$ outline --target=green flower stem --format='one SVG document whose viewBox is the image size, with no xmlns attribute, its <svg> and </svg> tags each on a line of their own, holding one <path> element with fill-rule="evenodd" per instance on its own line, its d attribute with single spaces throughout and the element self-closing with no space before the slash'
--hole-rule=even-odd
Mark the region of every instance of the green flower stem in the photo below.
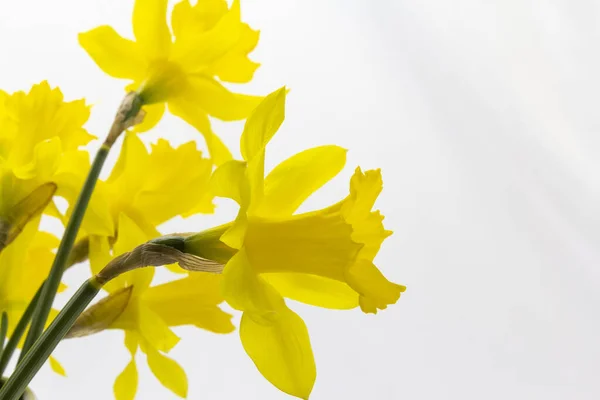
<svg viewBox="0 0 600 400">
<path fill-rule="evenodd" d="M 44 285 L 42 284 L 23 313 L 3 351 L 0 360 L 0 376 L 2 376 L 7 366 L 11 359 L 13 354 L 25 331 L 31 319 L 34 310 L 39 300 Z"/>
<path fill-rule="evenodd" d="M 40 300 L 34 312 L 32 322 L 23 347 L 23 353 L 26 353 L 41 334 L 45 326 L 63 275 L 64 270 L 81 224 L 100 172 L 109 152 L 110 147 L 105 144 L 99 150 L 96 155 L 90 171 L 87 177 L 66 228 L 47 279 L 42 291 Z"/>
<path fill-rule="evenodd" d="M 5 340 L 6 338 L 8 327 L 8 316 L 6 312 L 7 311 L 3 311 L 1 316 L 0 327 L 0 357 L 3 352 Z"/>
<path fill-rule="evenodd" d="M 83 283 L 83 284 L 69 301 L 42 335 L 33 345 L 16 368 L 14 372 L 0 390 L 0 399 L 5 400 L 17 400 L 23 393 L 35 375 L 43 365 L 57 345 L 70 329 L 78 317 L 97 294 L 100 290 L 102 286 L 94 276 Z"/>
<path fill-rule="evenodd" d="M 140 113 L 142 104 L 140 96 L 135 91 L 127 94 L 120 106 L 105 141 L 95 156 L 92 166 L 77 200 L 72 214 L 67 225 L 52 266 L 44 287 L 38 304 L 34 311 L 32 322 L 23 347 L 23 353 L 26 353 L 40 336 L 43 331 L 47 321 L 66 266 L 69 259 L 76 238 L 99 175 L 109 152 L 113 144 L 123 131 L 143 120 L 143 113 Z"/>
</svg>

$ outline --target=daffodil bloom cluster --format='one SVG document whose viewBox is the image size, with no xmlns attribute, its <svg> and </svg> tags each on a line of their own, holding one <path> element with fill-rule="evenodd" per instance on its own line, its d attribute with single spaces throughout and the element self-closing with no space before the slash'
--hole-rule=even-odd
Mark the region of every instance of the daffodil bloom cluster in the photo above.
<svg viewBox="0 0 600 400">
<path fill-rule="evenodd" d="M 194 6 L 187 0 L 175 4 L 168 24 L 168 0 L 134 0 L 132 24 L 135 40 L 124 39 L 111 26 L 101 26 L 79 35 L 79 44 L 106 74 L 127 81 L 127 94 L 104 141 L 91 163 L 85 147 L 94 138 L 83 127 L 91 111 L 83 100 L 65 102 L 62 93 L 44 81 L 26 92 L 0 93 L 0 375 L 17 347 L 24 349 L 13 373 L 0 387 L 0 399 L 17 400 L 46 359 L 57 373 L 65 375 L 63 367 L 50 354 L 63 338 L 81 338 L 108 330 L 122 330 L 129 361 L 118 368 L 113 388 L 116 400 L 134 400 L 139 382 L 137 356 L 142 353 L 155 377 L 178 397 L 187 397 L 189 380 L 183 367 L 168 354 L 179 343 L 178 326 L 198 327 L 196 335 L 233 333 L 232 316 L 220 308 L 224 302 L 241 314 L 239 335 L 243 348 L 261 374 L 278 389 L 297 398 L 309 399 L 317 374 L 308 330 L 303 319 L 286 304 L 287 298 L 317 307 L 341 310 L 357 309 L 374 314 L 397 302 L 406 287 L 389 281 L 374 263 L 383 241 L 392 234 L 384 227 L 381 212 L 373 210 L 383 187 L 381 171 L 356 169 L 349 182 L 349 191 L 337 202 L 317 211 L 297 212 L 306 199 L 339 174 L 346 165 L 346 150 L 333 144 L 302 150 L 265 174 L 266 148 L 284 121 L 287 88 L 281 88 L 265 97 L 233 93 L 224 84 L 250 82 L 259 64 L 248 58 L 260 35 L 241 20 L 239 0 L 199 0 Z M 229 223 L 194 233 L 161 232 L 161 225 L 175 218 L 215 212 L 214 197 L 233 199 L 240 207 Z M 195 141 L 173 147 L 167 136 L 147 144 L 140 133 L 161 127 L 157 124 L 167 108 L 203 134 L 209 154 L 201 153 Z M 91 275 L 61 310 L 51 309 L 66 268 L 89 260 Z M 240 140 L 241 160 L 236 160 L 211 128 L 210 117 L 225 121 L 246 120 Z M 39 229 L 44 214 L 57 218 L 66 225 L 62 240 Z M 107 180 L 98 177 L 114 143 L 121 151 Z M 179 274 L 169 281 L 155 282 L 155 268 L 163 266 Z M 55 195 L 68 200 L 65 210 L 58 206 Z M 102 289 L 106 296 L 87 307 Z"/>
<path fill-rule="evenodd" d="M 113 77 L 133 81 L 127 88 L 139 92 L 148 113 L 144 123 L 137 127 L 138 132 L 148 130 L 160 120 L 167 104 L 171 113 L 183 119 L 203 134 L 214 162 L 219 164 L 231 158 L 230 152 L 212 130 L 208 115 L 227 121 L 245 119 L 262 97 L 232 93 L 215 78 L 225 82 L 244 83 L 251 80 L 258 64 L 248 59 L 248 53 L 252 51 L 258 42 L 258 33 L 241 21 L 239 0 L 235 0 L 229 8 L 225 0 L 198 1 L 193 7 L 188 0 L 177 3 L 173 10 L 171 19 L 172 33 L 167 24 L 167 0 L 136 0 L 132 18 L 135 41 L 124 39 L 109 26 L 101 26 L 79 36 L 80 43 L 102 70 Z"/>
</svg>

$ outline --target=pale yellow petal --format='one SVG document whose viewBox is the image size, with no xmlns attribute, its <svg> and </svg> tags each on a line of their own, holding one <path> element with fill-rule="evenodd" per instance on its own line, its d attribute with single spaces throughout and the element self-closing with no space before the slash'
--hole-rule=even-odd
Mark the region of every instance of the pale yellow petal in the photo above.
<svg viewBox="0 0 600 400">
<path fill-rule="evenodd" d="M 157 314 L 148 307 L 140 304 L 138 312 L 138 328 L 139 332 L 148 343 L 152 347 L 158 350 L 166 352 L 170 350 L 179 342 L 179 338 L 171 331 L 165 321 L 160 318 Z"/>
<path fill-rule="evenodd" d="M 286 88 L 281 88 L 264 98 L 248 118 L 245 124 L 241 139 L 241 152 L 244 160 L 248 161 L 257 155 L 261 154 L 268 143 L 278 130 L 285 117 L 285 110 Z"/>
<path fill-rule="evenodd" d="M 113 387 L 115 398 L 117 400 L 134 400 L 137 390 L 138 382 L 138 374 L 136 364 L 133 358 L 119 375 L 116 379 Z"/>
<path fill-rule="evenodd" d="M 133 29 L 137 42 L 147 59 L 151 60 L 159 58 L 166 58 L 169 54 L 172 40 L 170 31 L 168 27 L 166 19 L 168 0 L 135 0 L 133 15 Z"/>
<path fill-rule="evenodd" d="M 338 146 L 331 145 L 312 148 L 299 153 L 282 162 L 271 171 L 265 180 L 264 196 L 260 205 L 256 212 L 257 214 L 274 218 L 288 216 L 294 213 L 301 204 L 312 194 L 334 177 L 343 169 L 346 159 L 346 150 Z"/>
<path fill-rule="evenodd" d="M 352 309 L 359 306 L 359 297 L 358 293 L 345 283 L 315 275 L 292 273 L 268 273 L 260 275 L 270 284 L 284 297 L 315 306 L 332 309 Z"/>
<path fill-rule="evenodd" d="M 180 397 L 184 398 L 187 397 L 188 387 L 188 382 L 186 374 L 182 367 L 177 362 L 153 349 L 149 348 L 147 350 L 147 358 L 148 364 L 152 372 L 162 385 L 167 388 Z"/>
<path fill-rule="evenodd" d="M 144 118 L 142 123 L 135 125 L 132 130 L 137 133 L 143 133 L 148 131 L 157 125 L 163 116 L 166 108 L 164 101 L 156 104 L 148 105 L 143 107 L 143 111 L 145 112 Z"/>
<path fill-rule="evenodd" d="M 143 296 L 145 303 L 169 326 L 191 325 L 217 333 L 228 333 L 234 330 L 230 315 L 222 311 L 218 306 L 223 300 L 220 290 L 221 276 L 216 274 L 202 273 L 198 272 L 183 278 L 150 288 Z"/>
<path fill-rule="evenodd" d="M 209 115 L 216 118 L 226 121 L 242 120 L 248 117 L 261 101 L 264 97 L 233 93 L 214 79 L 208 76 L 199 75 L 189 79 L 189 85 L 185 92 L 184 96 L 192 101 Z"/>
<path fill-rule="evenodd" d="M 244 26 L 241 22 L 239 0 L 234 0 L 230 9 L 210 30 L 201 31 L 202 26 L 198 24 L 197 18 L 183 17 L 182 10 L 175 10 L 173 17 L 176 23 L 178 33 L 173 49 L 173 60 L 181 65 L 189 73 L 201 72 L 207 70 L 209 66 L 235 48 L 240 41 Z"/>
<path fill-rule="evenodd" d="M 57 374 L 61 376 L 66 377 L 66 372 L 64 368 L 57 359 L 50 355 L 49 359 L 49 363 L 52 370 Z"/>
<path fill-rule="evenodd" d="M 358 260 L 355 264 L 350 267 L 346 273 L 346 278 L 350 286 L 360 294 L 360 303 L 362 311 L 366 313 L 377 313 L 377 309 L 385 309 L 388 305 L 396 303 L 400 297 L 401 293 L 405 291 L 405 287 L 389 281 L 377 268 L 372 262 L 365 260 Z"/>
<path fill-rule="evenodd" d="M 212 175 L 210 183 L 211 189 L 216 196 L 220 197 L 229 198 L 241 205 L 244 204 L 243 197 L 248 195 L 247 194 L 248 189 L 245 175 L 247 163 L 235 160 L 231 160 L 219 166 Z"/>
<path fill-rule="evenodd" d="M 94 61 L 104 72 L 113 77 L 118 78 L 137 80 L 143 77 L 144 72 L 147 67 L 144 58 L 135 42 L 122 38 L 112 27 L 104 25 L 78 35 L 79 43 Z"/>
<path fill-rule="evenodd" d="M 279 314 L 277 319 L 268 322 L 263 319 L 254 319 L 252 314 L 247 312 L 243 314 L 240 326 L 240 337 L 245 350 L 263 376 L 279 389 L 288 394 L 304 399 L 308 399 L 313 387 L 316 377 L 316 369 L 308 332 L 302 319 L 288 308 L 286 311 Z"/>
<path fill-rule="evenodd" d="M 211 158 L 214 164 L 218 166 L 232 159 L 232 156 L 230 152 L 218 136 L 212 130 L 210 122 L 206 113 L 202 108 L 191 99 L 182 97 L 178 97 L 168 102 L 169 110 L 172 114 L 181 118 L 198 130 L 204 136 L 209 152 Z"/>
</svg>

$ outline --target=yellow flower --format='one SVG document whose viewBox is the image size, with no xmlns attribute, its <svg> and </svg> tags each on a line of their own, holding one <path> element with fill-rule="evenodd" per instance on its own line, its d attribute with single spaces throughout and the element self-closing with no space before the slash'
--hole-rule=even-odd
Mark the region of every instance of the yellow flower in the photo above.
<svg viewBox="0 0 600 400">
<path fill-rule="evenodd" d="M 57 88 L 53 89 L 45 81 L 32 87 L 29 93 L 20 91 L 10 95 L 0 91 L 0 219 L 4 225 L 11 225 L 19 231 L 29 219 L 42 212 L 54 194 L 66 197 L 71 202 L 75 200 L 70 189 L 83 179 L 89 168 L 89 157 L 87 152 L 78 150 L 80 146 L 87 144 L 93 138 L 82 126 L 89 118 L 89 108 L 83 100 L 64 102 L 62 92 Z M 14 238 L 15 232 L 8 232 L 7 243 Z"/>
<path fill-rule="evenodd" d="M 225 0 L 199 1 L 194 7 L 186 0 L 175 5 L 171 18 L 172 34 L 167 24 L 167 0 L 136 0 L 133 12 L 133 27 L 135 41 L 122 38 L 112 27 L 104 25 L 79 35 L 79 42 L 102 70 L 113 77 L 133 81 L 128 88 L 138 91 L 145 104 L 150 104 L 144 123 L 136 128 L 140 132 L 149 129 L 159 121 L 167 103 L 171 113 L 183 119 L 204 134 L 213 162 L 219 164 L 231 158 L 229 151 L 213 132 L 208 117 L 209 115 L 225 121 L 245 119 L 262 98 L 233 93 L 226 89 L 215 77 L 222 81 L 240 83 L 250 81 L 258 64 L 249 60 L 247 56 L 257 44 L 259 35 L 246 24 L 241 22 L 239 2 L 235 0 L 229 9 Z"/>
<path fill-rule="evenodd" d="M 20 318 L 42 283 L 46 278 L 54 258 L 54 252 L 59 242 L 55 236 L 49 233 L 37 230 L 40 217 L 38 216 L 28 224 L 24 228 L 20 235 L 0 254 L 0 313 L 7 312 L 9 326 L 8 331 L 9 338 Z M 64 376 L 65 372 L 61 365 L 52 357 L 49 364 L 54 371 Z M 56 316 L 57 311 L 52 309 L 51 320 Z"/>
<path fill-rule="evenodd" d="M 119 215 L 125 215 L 141 228 L 146 238 L 138 244 L 159 236 L 157 226 L 177 216 L 185 217 L 198 213 L 211 213 L 214 207 L 212 203 L 213 196 L 209 192 L 208 187 L 212 166 L 210 160 L 204 158 L 194 142 L 188 142 L 174 149 L 166 140 L 161 139 L 148 150 L 136 134 L 126 133 L 122 151 L 112 172 L 107 180 L 98 182 L 83 221 L 79 242 L 84 246 L 90 236 L 100 236 L 109 238 L 111 243 L 120 235 Z M 64 216 L 59 216 L 65 220 L 70 216 L 70 208 Z M 83 248 L 81 260 L 86 259 L 87 252 Z"/>
<path fill-rule="evenodd" d="M 223 301 L 219 288 L 220 275 L 198 273 L 167 283 L 151 287 L 154 272 L 154 268 L 142 268 L 124 274 L 106 284 L 104 288 L 109 294 L 108 298 L 91 307 L 77 327 L 81 329 L 90 328 L 92 333 L 105 329 L 117 329 L 125 331 L 125 344 L 131 355 L 131 360 L 116 380 L 114 389 L 117 400 L 132 400 L 136 394 L 138 377 L 135 357 L 138 347 L 146 354 L 149 366 L 153 373 L 163 385 L 181 397 L 185 397 L 187 393 L 187 376 L 178 363 L 164 354 L 173 348 L 179 340 L 170 327 L 189 325 L 217 333 L 228 333 L 234 330 L 230 315 L 222 311 L 217 305 Z M 113 247 L 113 253 L 115 257 L 131 250 L 146 240 L 146 233 L 131 219 L 122 213 L 119 217 L 120 234 Z M 114 257 L 110 254 L 108 238 L 96 236 L 90 239 L 90 260 L 93 272 L 97 273 Z"/>
<path fill-rule="evenodd" d="M 302 319 L 286 306 L 284 296 L 322 307 L 344 309 L 360 306 L 364 312 L 374 313 L 396 302 L 405 288 L 387 280 L 372 262 L 382 243 L 391 232 L 384 229 L 381 215 L 371 210 L 383 186 L 379 170 L 363 172 L 358 168 L 350 181 L 350 196 L 326 209 L 300 214 L 294 214 L 303 201 L 341 171 L 345 163 L 345 150 L 336 146 L 323 146 L 303 151 L 280 164 L 264 179 L 265 147 L 284 119 L 285 88 L 266 97 L 247 120 L 241 140 L 241 148 L 244 162 L 230 161 L 218 168 L 213 177 L 218 195 L 235 199 L 240 205 L 240 213 L 233 223 L 186 238 L 184 251 L 221 262 L 228 261 L 224 269 L 222 287 L 225 299 L 233 307 L 243 312 L 240 335 L 243 346 L 262 374 L 281 391 L 302 398 L 308 398 L 314 383 L 316 371 L 307 330 Z"/>
</svg>

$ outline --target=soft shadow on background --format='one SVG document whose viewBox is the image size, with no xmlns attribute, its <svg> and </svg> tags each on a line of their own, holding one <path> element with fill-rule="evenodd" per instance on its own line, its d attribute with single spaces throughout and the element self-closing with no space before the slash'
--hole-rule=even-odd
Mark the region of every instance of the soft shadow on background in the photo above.
<svg viewBox="0 0 600 400">
<path fill-rule="evenodd" d="M 350 149 L 345 173 L 308 202 L 314 208 L 331 203 L 347 193 L 347 180 L 356 165 L 383 170 L 385 188 L 378 205 L 395 234 L 387 240 L 376 261 L 381 270 L 392 280 L 409 287 L 398 303 L 374 317 L 355 311 L 335 312 L 292 303 L 309 326 L 319 373 L 312 399 L 597 399 L 600 395 L 597 375 L 600 370 L 600 207 L 598 94 L 600 90 L 600 5 L 591 1 L 505 1 L 487 5 L 480 1 L 242 0 L 243 18 L 261 31 L 261 40 L 253 58 L 262 63 L 254 82 L 239 90 L 263 95 L 284 84 L 290 87 L 285 125 L 269 147 L 269 166 L 306 147 L 335 143 Z M 123 94 L 123 84 L 103 74 L 77 44 L 77 33 L 105 23 L 130 36 L 131 0 L 9 1 L 0 4 L 0 88 L 9 91 L 20 90 L 44 79 L 62 88 L 68 99 L 86 97 L 94 106 L 88 129 L 102 137 Z M 288 398 L 262 378 L 243 351 L 236 333 L 225 337 L 185 328 L 176 331 L 183 339 L 170 354 L 184 366 L 190 380 L 189 399 L 277 399 Z M 128 361 L 122 332 L 107 332 L 90 338 L 63 342 L 55 353 L 67 370 L 68 378 L 57 377 L 46 367 L 31 385 L 41 399 L 111 399 L 114 379 Z M 222 200 L 215 215 L 173 221 L 164 226 L 162 232 L 197 230 L 235 217 L 235 206 Z M 197 132 L 169 115 L 145 140 L 166 136 L 175 144 L 199 138 Z M 140 399 L 176 398 L 155 380 L 145 363 L 140 363 Z M 215 130 L 236 150 L 242 124 L 215 123 Z M 72 290 L 88 275 L 84 267 L 66 277 Z"/>
</svg>

